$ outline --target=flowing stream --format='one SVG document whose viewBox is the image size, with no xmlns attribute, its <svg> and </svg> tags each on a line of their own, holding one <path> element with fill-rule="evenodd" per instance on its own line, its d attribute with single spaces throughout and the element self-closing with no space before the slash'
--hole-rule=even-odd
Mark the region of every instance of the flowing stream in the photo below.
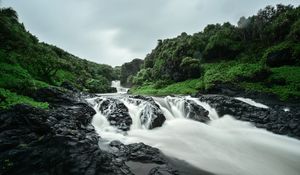
<svg viewBox="0 0 300 175">
<path fill-rule="evenodd" d="M 147 101 L 140 103 L 135 99 L 123 94 L 108 95 L 89 99 L 89 101 L 97 112 L 92 122 L 97 132 L 107 143 L 113 140 L 118 140 L 126 144 L 132 143 L 141 142 L 160 149 L 165 154 L 171 157 L 183 160 L 194 166 L 215 174 L 246 175 L 300 175 L 300 141 L 289 137 L 274 134 L 263 129 L 259 129 L 247 122 L 239 121 L 228 115 L 222 117 L 218 116 L 217 111 L 208 104 L 197 99 L 188 96 L 169 97 L 153 97 L 154 101 L 161 109 L 166 119 L 163 126 L 149 130 L 150 120 L 144 124 L 141 120 L 141 113 L 146 110 L 149 118 L 151 115 L 151 109 L 147 109 Z M 128 109 L 133 122 L 129 131 L 125 133 L 110 125 L 106 117 L 98 110 L 101 104 L 98 100 L 107 98 L 114 98 L 120 100 Z M 210 122 L 203 123 L 189 119 L 189 115 L 190 111 L 184 106 L 187 100 L 191 101 L 209 111 Z M 244 101 L 254 106 L 267 108 L 267 106 L 253 101 L 249 99 L 238 98 L 239 100 Z"/>
<path fill-rule="evenodd" d="M 122 87 L 120 81 L 118 80 L 114 80 L 113 82 L 112 80 L 111 87 L 117 88 L 116 89 L 118 94 L 119 93 L 120 94 L 121 93 L 122 94 L 127 93 L 128 89 L 129 88 Z"/>
</svg>

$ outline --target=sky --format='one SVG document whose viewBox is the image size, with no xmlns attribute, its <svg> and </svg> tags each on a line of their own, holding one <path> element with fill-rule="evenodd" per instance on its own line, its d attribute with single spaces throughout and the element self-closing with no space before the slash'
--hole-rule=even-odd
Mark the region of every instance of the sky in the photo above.
<svg viewBox="0 0 300 175">
<path fill-rule="evenodd" d="M 222 23 L 228 21 L 235 25 L 241 16 L 250 16 L 256 14 L 259 9 L 263 8 L 267 5 L 274 5 L 280 3 L 285 4 L 300 5 L 300 0 L 194 0 L 2 0 L 1 5 L 7 7 L 13 7 L 18 13 L 20 21 L 24 23 L 26 29 L 39 38 L 40 41 L 55 45 L 81 58 L 87 59 L 99 63 L 108 64 L 114 66 L 121 65 L 125 62 L 128 62 L 135 58 L 143 58 L 155 48 L 158 39 L 162 39 L 171 38 L 179 35 L 183 32 L 190 34 L 201 31 L 208 24 Z"/>
</svg>

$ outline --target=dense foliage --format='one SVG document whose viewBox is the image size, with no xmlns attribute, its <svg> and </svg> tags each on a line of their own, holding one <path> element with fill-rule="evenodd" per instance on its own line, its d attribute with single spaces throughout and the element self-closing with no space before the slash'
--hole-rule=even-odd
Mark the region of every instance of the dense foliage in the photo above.
<svg viewBox="0 0 300 175">
<path fill-rule="evenodd" d="M 26 30 L 23 24 L 19 23 L 17 14 L 12 8 L 0 8 L 0 73 L 1 75 L 0 79 L 1 97 L 0 106 L 5 106 L 2 104 L 12 104 L 19 102 L 27 102 L 31 99 L 22 96 L 30 96 L 31 92 L 41 87 L 54 86 L 60 86 L 63 82 L 67 82 L 81 90 L 92 92 L 109 92 L 113 90 L 110 87 L 110 81 L 117 78 L 118 74 L 111 66 L 107 65 L 94 63 L 77 57 L 55 46 L 39 42 L 37 38 Z M 19 95 L 21 98 L 15 98 Z M 29 103 L 34 105 L 37 103 Z M 10 102 L 12 100 L 15 102 Z"/>
<path fill-rule="evenodd" d="M 140 70 L 143 63 L 143 60 L 139 59 L 135 58 L 137 59 L 132 60 L 131 62 L 125 63 L 121 66 L 120 71 L 120 80 L 122 85 L 126 87 L 128 87 L 132 86 L 133 78 L 134 75 Z"/>
<path fill-rule="evenodd" d="M 300 7 L 287 6 L 279 4 L 276 7 L 268 6 L 261 10 L 255 15 L 248 17 L 241 17 L 236 26 L 229 23 L 219 24 L 211 24 L 205 27 L 203 31 L 190 35 L 183 33 L 175 38 L 162 40 L 159 40 L 156 47 L 151 53 L 146 56 L 143 68 L 133 78 L 135 86 L 131 91 L 134 93 L 151 93 L 160 95 L 174 93 L 189 93 L 198 91 L 208 89 L 219 83 L 225 82 L 230 83 L 248 90 L 272 92 L 284 99 L 293 98 L 299 98 L 300 85 L 297 79 L 289 76 L 299 77 L 300 71 Z M 287 74 L 287 72 L 292 71 L 295 75 Z M 189 86 L 193 84 L 192 88 Z"/>
</svg>

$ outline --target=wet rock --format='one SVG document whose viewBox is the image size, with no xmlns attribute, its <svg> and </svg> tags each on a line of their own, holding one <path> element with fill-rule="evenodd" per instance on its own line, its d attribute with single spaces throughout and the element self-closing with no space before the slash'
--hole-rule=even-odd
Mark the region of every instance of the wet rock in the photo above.
<svg viewBox="0 0 300 175">
<path fill-rule="evenodd" d="M 203 108 L 204 107 L 198 105 L 194 102 L 190 100 L 187 100 L 185 103 L 185 111 L 187 111 L 188 115 L 187 117 L 194 120 L 204 123 L 208 122 L 210 120 L 208 116 L 209 112 Z"/>
<path fill-rule="evenodd" d="M 149 97 L 137 95 L 138 96 L 130 96 L 130 98 L 138 99 L 140 99 L 135 102 L 137 104 L 142 104 L 140 103 L 144 102 L 144 108 L 142 111 L 140 117 L 142 126 L 143 125 L 147 127 L 145 128 L 151 129 L 162 126 L 166 119 L 163 113 L 158 104 L 156 104 L 152 97 Z"/>
<path fill-rule="evenodd" d="M 156 167 L 152 169 L 151 170 L 148 175 L 179 175 L 182 173 L 180 173 L 176 170 L 171 169 L 167 167 Z"/>
<path fill-rule="evenodd" d="M 300 138 L 300 106 L 292 106 L 290 111 L 285 111 L 281 109 L 288 107 L 281 104 L 274 104 L 268 108 L 261 108 L 250 105 L 244 102 L 238 100 L 232 97 L 220 95 L 198 95 L 199 100 L 206 102 L 216 109 L 216 110 L 221 117 L 227 114 L 231 115 L 237 119 L 251 122 L 258 127 L 264 128 L 275 133 L 279 134 L 288 135 L 296 138 Z"/>
<path fill-rule="evenodd" d="M 110 146 L 116 150 L 115 153 L 118 157 L 124 160 L 129 161 L 129 160 L 134 161 L 146 163 L 153 163 L 160 164 L 164 164 L 167 162 L 166 161 L 160 151 L 156 148 L 154 148 L 144 144 L 145 143 L 137 143 L 126 145 L 118 141 L 112 141 L 110 144 Z"/>
<path fill-rule="evenodd" d="M 8 110 L 4 110 L 0 111 L 0 159 L 1 165 L 0 174 L 50 174 L 86 174 L 90 175 L 103 174 L 125 174 L 120 170 L 128 168 L 124 163 L 115 163 L 112 155 L 101 150 L 97 145 L 99 138 L 90 123 L 95 112 L 93 109 L 86 104 L 78 104 L 74 106 L 65 106 L 49 110 L 44 110 L 31 107 L 24 105 L 18 105 Z"/>
<path fill-rule="evenodd" d="M 99 109 L 104 116 L 106 116 L 107 120 L 109 121 L 111 125 L 115 126 L 119 129 L 124 131 L 128 131 L 130 128 L 131 123 L 132 125 L 132 120 L 129 114 L 128 108 L 123 104 L 120 100 L 112 98 L 106 98 L 108 99 L 103 99 L 101 103 L 100 104 Z"/>
</svg>

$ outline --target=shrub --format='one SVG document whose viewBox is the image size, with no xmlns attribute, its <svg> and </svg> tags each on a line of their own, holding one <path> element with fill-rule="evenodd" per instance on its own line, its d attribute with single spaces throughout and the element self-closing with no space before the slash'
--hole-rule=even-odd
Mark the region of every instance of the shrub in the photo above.
<svg viewBox="0 0 300 175">
<path fill-rule="evenodd" d="M 200 61 L 199 59 L 195 59 L 190 57 L 185 57 L 182 61 L 180 65 L 181 68 L 183 72 L 184 78 L 184 79 L 197 78 L 201 76 L 201 70 L 202 72 L 201 68 Z"/>
<path fill-rule="evenodd" d="M 149 68 L 145 68 L 147 69 L 142 69 L 138 72 L 136 76 L 133 77 L 133 81 L 132 79 L 134 85 L 143 85 L 145 83 L 149 82 L 153 80 L 152 75 L 151 69 Z"/>
<path fill-rule="evenodd" d="M 283 42 L 281 43 L 273 46 L 267 49 L 263 56 L 263 60 L 265 60 L 266 64 L 267 65 L 271 67 L 278 67 L 286 65 L 294 65 L 298 62 L 299 62 L 297 57 L 299 53 L 298 48 L 299 48 L 298 44 L 296 44 L 289 42 Z"/>
<path fill-rule="evenodd" d="M 110 86 L 110 82 L 104 77 L 102 76 L 98 76 L 97 79 L 91 79 L 87 81 L 86 86 L 86 88 L 90 91 L 88 92 L 95 93 L 107 93 L 114 92 L 115 89 Z"/>
<path fill-rule="evenodd" d="M 11 106 L 18 104 L 25 104 L 30 105 L 35 107 L 44 108 L 48 108 L 48 103 L 38 102 L 37 102 L 32 99 L 28 97 L 19 95 L 15 93 L 11 92 L 8 90 L 1 88 L 0 89 L 0 110 L 1 108 L 3 109 L 8 108 Z"/>
</svg>

